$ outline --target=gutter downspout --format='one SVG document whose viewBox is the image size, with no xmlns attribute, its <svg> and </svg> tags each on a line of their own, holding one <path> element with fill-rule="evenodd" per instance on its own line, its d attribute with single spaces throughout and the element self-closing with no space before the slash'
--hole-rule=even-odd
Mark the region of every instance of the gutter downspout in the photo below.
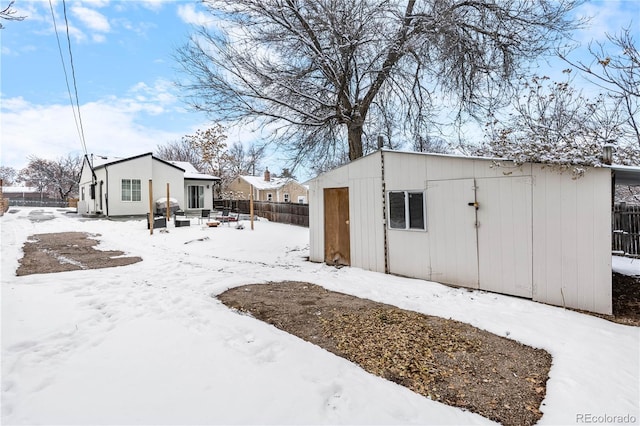
<svg viewBox="0 0 640 426">
<path fill-rule="evenodd" d="M 97 177 L 94 170 L 93 165 L 93 161 L 88 159 L 90 158 L 87 156 L 89 155 L 85 154 L 85 159 L 87 163 L 88 164 L 92 174 L 92 181 L 91 186 L 93 186 L 94 192 L 94 200 L 93 198 L 94 207 L 93 211 L 95 212 L 97 205 L 96 206 L 95 193 L 95 186 L 97 182 Z M 91 194 L 91 189 L 90 192 L 89 197 Z M 92 155 L 92 160 L 93 158 L 93 153 Z"/>
<path fill-rule="evenodd" d="M 106 217 L 109 217 L 109 182 L 108 169 L 107 165 L 104 166 L 105 170 L 106 188 L 105 196 L 106 212 Z"/>
</svg>

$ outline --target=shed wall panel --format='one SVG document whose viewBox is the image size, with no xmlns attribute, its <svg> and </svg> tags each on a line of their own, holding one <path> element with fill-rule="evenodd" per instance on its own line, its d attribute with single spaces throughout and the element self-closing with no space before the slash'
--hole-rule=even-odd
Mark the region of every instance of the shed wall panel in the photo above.
<svg viewBox="0 0 640 426">
<path fill-rule="evenodd" d="M 496 177 L 476 179 L 476 193 L 479 205 L 477 212 L 478 227 L 479 280 L 481 289 L 500 293 L 532 298 L 532 221 L 531 217 L 532 199 L 532 180 L 530 176 L 520 176 L 518 177 Z"/>
<path fill-rule="evenodd" d="M 309 208 L 309 227 L 310 249 L 310 261 L 315 262 L 324 262 L 324 222 L 323 215 L 324 209 L 323 190 L 321 185 L 322 183 L 319 179 L 315 179 L 309 182 L 309 195 L 310 199 Z"/>
<path fill-rule="evenodd" d="M 468 202 L 474 200 L 474 179 L 457 179 L 455 180 L 429 181 L 427 191 L 427 230 L 429 245 L 429 261 L 431 270 L 430 279 L 440 282 L 472 288 L 478 288 L 478 268 L 476 223 L 475 210 L 468 206 Z M 395 246 L 389 250 L 396 250 Z"/>
<path fill-rule="evenodd" d="M 380 153 L 375 153 L 328 172 L 311 181 L 309 190 L 310 260 L 320 262 L 324 261 L 324 207 L 323 192 L 325 188 L 349 187 L 349 205 L 351 249 L 351 266 L 384 273 L 384 224 L 382 210 L 382 193 L 380 163 Z"/>
<path fill-rule="evenodd" d="M 552 168 L 534 165 L 533 220 L 533 278 L 534 286 L 533 299 L 542 302 L 608 314 L 612 311 L 611 297 L 610 172 L 606 169 L 589 168 L 583 177 L 576 179 L 569 173 L 560 173 Z"/>
</svg>

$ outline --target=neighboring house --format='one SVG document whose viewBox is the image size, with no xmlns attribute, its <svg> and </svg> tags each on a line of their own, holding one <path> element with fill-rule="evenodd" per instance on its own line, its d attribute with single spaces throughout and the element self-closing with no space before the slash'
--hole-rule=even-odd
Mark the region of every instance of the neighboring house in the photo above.
<svg viewBox="0 0 640 426">
<path fill-rule="evenodd" d="M 239 176 L 233 180 L 229 185 L 229 190 L 239 195 L 239 199 L 250 199 L 250 194 L 253 187 L 253 197 L 255 201 L 290 202 L 288 203 L 308 204 L 308 188 L 291 178 L 272 178 L 268 169 L 266 169 L 263 177 L 251 176 Z"/>
<path fill-rule="evenodd" d="M 545 303 L 607 314 L 612 314 L 611 224 L 612 216 L 612 183 L 631 185 L 640 184 L 640 168 L 617 166 L 588 168 L 584 176 L 577 178 L 570 172 L 561 173 L 554 167 L 531 163 L 518 165 L 502 160 L 380 150 L 320 176 L 310 181 L 310 260 L 358 267 L 368 270 L 411 277 L 528 298 Z"/>
<path fill-rule="evenodd" d="M 79 185 L 79 195 L 78 210 L 79 214 L 114 216 L 131 216 L 148 214 L 150 206 L 149 182 L 152 181 L 152 203 L 155 210 L 155 201 L 167 197 L 167 184 L 169 188 L 170 198 L 174 198 L 183 210 L 189 209 L 188 205 L 199 205 L 192 209 L 213 208 L 213 196 L 200 195 L 200 189 L 193 189 L 194 197 L 188 192 L 192 186 L 211 186 L 217 178 L 209 175 L 202 175 L 203 181 L 175 164 L 154 157 L 151 152 L 126 158 L 85 157 L 82 167 Z"/>
</svg>

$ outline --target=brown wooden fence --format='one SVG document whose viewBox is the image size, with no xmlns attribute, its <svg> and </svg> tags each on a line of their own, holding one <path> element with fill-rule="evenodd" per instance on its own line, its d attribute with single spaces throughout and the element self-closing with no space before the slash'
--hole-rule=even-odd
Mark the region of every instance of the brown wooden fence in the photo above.
<svg viewBox="0 0 640 426">
<path fill-rule="evenodd" d="M 631 257 L 640 257 L 640 206 L 636 205 L 628 205 L 625 203 L 619 203 L 614 205 L 613 220 L 613 224 L 612 247 L 613 251 Z"/>
<path fill-rule="evenodd" d="M 309 227 L 309 204 L 283 203 L 260 201 L 254 201 L 254 215 L 261 217 L 273 222 L 283 223 Z M 250 200 L 216 200 L 214 205 L 232 209 L 231 211 L 243 214 L 250 214 Z"/>
</svg>

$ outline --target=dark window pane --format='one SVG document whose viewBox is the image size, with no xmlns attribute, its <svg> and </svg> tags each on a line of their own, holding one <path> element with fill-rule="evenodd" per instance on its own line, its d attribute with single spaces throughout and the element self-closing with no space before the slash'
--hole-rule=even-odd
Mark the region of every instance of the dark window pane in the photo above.
<svg viewBox="0 0 640 426">
<path fill-rule="evenodd" d="M 424 229 L 424 212 L 423 193 L 419 192 L 417 193 L 409 193 L 409 221 L 411 229 Z"/>
<path fill-rule="evenodd" d="M 389 192 L 389 212 L 390 228 L 406 229 L 405 210 L 405 192 Z"/>
</svg>

